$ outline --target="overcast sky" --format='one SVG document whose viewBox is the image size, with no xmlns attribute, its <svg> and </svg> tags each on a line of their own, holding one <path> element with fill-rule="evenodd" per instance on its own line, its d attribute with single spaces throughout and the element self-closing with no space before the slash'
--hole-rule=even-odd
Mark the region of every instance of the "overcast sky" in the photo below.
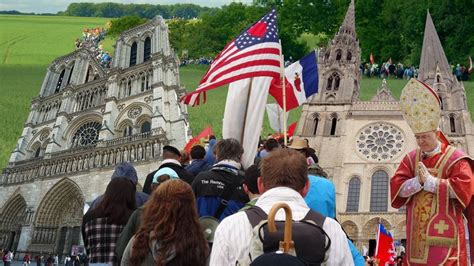
<svg viewBox="0 0 474 266">
<path fill-rule="evenodd" d="M 91 2 L 98 3 L 105 2 L 128 3 L 133 3 L 140 4 L 144 3 L 149 4 L 163 4 L 186 3 L 193 3 L 199 5 L 205 6 L 218 7 L 232 2 L 236 2 L 251 3 L 253 0 L 75 0 L 71 1 L 63 0 L 0 0 L 0 10 L 16 10 L 22 12 L 28 13 L 32 12 L 39 13 L 55 13 L 59 11 L 64 11 L 70 3 L 75 2 Z"/>
</svg>

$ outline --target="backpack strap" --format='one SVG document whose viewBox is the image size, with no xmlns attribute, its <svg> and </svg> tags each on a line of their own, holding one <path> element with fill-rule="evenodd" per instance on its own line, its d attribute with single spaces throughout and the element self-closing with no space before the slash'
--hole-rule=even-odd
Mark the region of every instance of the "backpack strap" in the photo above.
<svg viewBox="0 0 474 266">
<path fill-rule="evenodd" d="M 226 185 L 222 193 L 221 197 L 221 201 L 213 216 L 215 218 L 219 220 L 220 217 L 228 205 L 230 199 L 239 185 L 240 185 L 240 180 L 235 180 L 239 178 L 239 177 L 238 173 L 237 175 L 233 172 L 228 170 L 225 172 L 229 172 L 235 175 L 232 179 L 230 184 Z M 220 174 L 218 170 L 214 170 L 212 171 L 221 176 L 223 175 L 221 174 Z"/>
<path fill-rule="evenodd" d="M 308 213 L 306 215 L 302 220 L 309 220 L 313 221 L 318 225 L 321 227 L 323 227 L 324 222 L 326 218 L 326 217 L 321 214 L 310 209 Z"/>
<path fill-rule="evenodd" d="M 244 211 L 245 212 L 251 224 L 253 228 L 254 227 L 260 223 L 260 221 L 264 220 L 268 218 L 268 216 L 261 208 L 257 206 L 254 206 Z M 310 209 L 308 213 L 306 215 L 302 220 L 310 220 L 314 222 L 321 227 L 322 227 L 326 218 L 326 217 Z"/>
<path fill-rule="evenodd" d="M 256 206 L 252 206 L 252 207 L 246 210 L 245 211 L 245 212 L 250 223 L 252 227 L 253 228 L 258 225 L 261 221 L 265 220 L 269 217 L 268 216 L 260 207 Z"/>
</svg>

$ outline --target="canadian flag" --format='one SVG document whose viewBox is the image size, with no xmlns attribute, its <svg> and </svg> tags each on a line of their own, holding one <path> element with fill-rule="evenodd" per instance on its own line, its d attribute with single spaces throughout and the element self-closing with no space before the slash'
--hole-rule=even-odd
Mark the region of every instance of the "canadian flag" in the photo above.
<svg viewBox="0 0 474 266">
<path fill-rule="evenodd" d="M 301 105 L 312 95 L 318 92 L 318 78 L 317 59 L 316 52 L 315 50 L 298 61 L 285 68 L 285 76 L 286 112 Z M 283 108 L 283 92 L 280 79 L 274 78 L 271 86 L 269 92 L 275 99 L 279 105 Z"/>
</svg>

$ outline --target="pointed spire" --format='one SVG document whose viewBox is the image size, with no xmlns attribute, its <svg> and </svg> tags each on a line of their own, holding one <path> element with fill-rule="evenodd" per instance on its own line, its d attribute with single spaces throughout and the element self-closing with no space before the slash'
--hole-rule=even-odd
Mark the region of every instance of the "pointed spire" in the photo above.
<svg viewBox="0 0 474 266">
<path fill-rule="evenodd" d="M 377 94 L 372 97 L 371 101 L 380 102 L 393 102 L 397 101 L 393 96 L 385 78 L 384 78 L 381 85 L 377 90 Z"/>
<path fill-rule="evenodd" d="M 339 33 L 343 33 L 344 30 L 350 30 L 354 35 L 355 33 L 355 5 L 354 0 L 351 0 L 351 2 L 345 16 L 345 18 L 339 30 Z"/>
<path fill-rule="evenodd" d="M 449 64 L 442 46 L 435 27 L 428 9 L 425 27 L 424 37 L 422 50 L 420 64 L 419 75 L 418 79 L 421 81 L 426 81 L 429 79 L 434 79 L 437 71 L 446 78 L 452 75 Z"/>
</svg>

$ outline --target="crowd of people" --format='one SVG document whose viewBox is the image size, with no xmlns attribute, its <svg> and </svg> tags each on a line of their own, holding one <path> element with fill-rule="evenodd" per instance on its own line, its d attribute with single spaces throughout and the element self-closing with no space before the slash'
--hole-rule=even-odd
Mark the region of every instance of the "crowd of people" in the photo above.
<svg viewBox="0 0 474 266">
<path fill-rule="evenodd" d="M 193 65 L 208 65 L 212 64 L 214 58 L 202 57 L 196 59 L 185 57 L 180 60 L 180 66 Z"/>
<path fill-rule="evenodd" d="M 147 175 L 142 192 L 136 191 L 137 174 L 132 164 L 124 162 L 117 165 L 105 192 L 95 200 L 83 218 L 82 235 L 90 263 L 103 263 L 127 265 L 232 265 L 238 262 L 244 265 L 258 258 L 249 242 L 253 237 L 253 228 L 260 223 L 251 224 L 246 217 L 256 210 L 266 216 L 275 202 L 284 201 L 291 206 L 295 220 L 318 219 L 320 231 L 309 231 L 317 237 L 323 232 L 331 241 L 317 248 L 325 256 L 319 257 L 306 251 L 309 260 L 324 260 L 330 265 L 364 265 L 364 260 L 335 219 L 335 187 L 318 164 L 318 158 L 306 139 L 295 139 L 287 148 L 271 137 L 263 143 L 254 164 L 243 171 L 240 160 L 244 152 L 242 145 L 235 139 L 218 140 L 211 135 L 205 146 L 195 144 L 188 153 L 171 146 L 163 146 L 163 160 L 156 170 Z M 218 227 L 205 228 L 208 220 L 215 221 Z M 299 236 L 298 244 L 308 240 L 312 237 Z M 279 213 L 277 219 L 283 220 L 283 215 Z"/>
<path fill-rule="evenodd" d="M 453 73 L 459 81 L 466 81 L 469 79 L 469 75 L 472 71 L 472 63 L 470 67 L 464 66 L 466 65 L 457 64 L 456 66 L 452 66 L 453 72 Z"/>
<path fill-rule="evenodd" d="M 283 140 L 270 137 L 261 143 L 253 165 L 243 168 L 241 159 L 245 151 L 240 142 L 232 138 L 218 140 L 210 135 L 206 142 L 198 142 L 187 152 L 168 145 L 162 148 L 162 160 L 155 170 L 146 176 L 143 191 L 137 191 L 138 175 L 132 163 L 124 162 L 117 164 L 105 192 L 95 199 L 83 217 L 81 230 L 88 263 L 98 265 L 318 265 L 469 265 L 469 258 L 474 258 L 474 234 L 473 170 L 474 161 L 460 150 L 450 145 L 438 126 L 441 115 L 440 102 L 435 90 L 423 83 L 412 78 L 402 91 L 400 106 L 404 118 L 414 134 L 418 147 L 405 156 L 390 181 L 391 206 L 395 208 L 407 207 L 406 248 L 397 253 L 392 242 L 386 246 L 385 256 L 365 257 L 361 255 L 336 219 L 336 193 L 335 186 L 321 167 L 315 150 L 311 148 L 307 139 L 294 137 L 288 147 Z M 7 251 L 3 259 L 8 266 L 14 256 Z M 50 265 L 59 262 L 56 257 L 45 261 Z M 429 106 L 430 112 L 422 111 Z"/>
<path fill-rule="evenodd" d="M 102 42 L 105 38 L 107 33 L 107 29 L 98 27 L 89 29 L 87 28 L 83 30 L 81 37 L 76 39 L 75 44 L 76 49 L 85 48 L 92 52 L 95 59 L 99 62 L 102 67 L 107 68 L 111 67 L 112 58 L 108 51 L 104 50 Z"/>
<path fill-rule="evenodd" d="M 23 266 L 27 266 L 32 263 L 38 266 L 43 266 L 41 265 L 50 266 L 56 266 L 60 265 L 69 266 L 78 266 L 83 265 L 87 262 L 87 258 L 85 254 L 70 256 L 68 255 L 64 257 L 63 261 L 60 261 L 60 257 L 56 253 L 55 255 L 51 254 L 43 255 L 42 253 L 35 255 L 37 256 L 32 257 L 31 253 L 26 252 L 21 260 Z M 14 260 L 15 255 L 12 251 L 8 250 L 0 250 L 0 255 L 5 266 L 11 266 Z"/>
<path fill-rule="evenodd" d="M 294 220 L 306 220 L 316 224 L 318 229 L 302 228 L 293 233 L 296 243 L 314 243 L 314 248 L 306 249 L 297 244 L 296 251 L 305 261 L 324 262 L 328 265 L 374 265 L 370 259 L 362 257 L 336 220 L 336 197 L 335 186 L 318 163 L 318 158 L 306 139 L 296 138 L 286 147 L 282 138 L 276 139 L 271 136 L 260 142 L 255 164 L 243 170 L 240 160 L 245 151 L 237 139 L 217 139 L 212 135 L 206 141 L 193 146 L 189 152 L 170 146 L 164 146 L 159 167 L 147 175 L 142 191 L 137 191 L 138 176 L 134 166 L 128 162 L 122 162 L 116 166 L 105 192 L 92 202 L 82 221 L 82 237 L 88 257 L 66 257 L 62 263 L 66 265 L 82 265 L 86 260 L 88 264 L 121 265 L 236 265 L 244 265 L 261 260 L 269 250 L 256 250 L 252 244 L 255 239 L 254 231 L 266 217 L 275 203 L 284 202 L 290 206 Z M 58 265 L 59 257 L 38 255 L 32 260 L 39 265 Z M 292 258 L 275 258 L 284 264 L 291 263 Z M 208 220 L 213 220 L 219 226 L 206 228 Z M 276 220 L 284 220 L 284 213 L 277 213 Z M 322 244 L 312 240 L 323 239 Z M 273 251 L 279 250 L 276 244 Z M 24 261 L 29 260 L 26 254 Z"/>
<path fill-rule="evenodd" d="M 419 68 L 411 65 L 405 65 L 399 61 L 396 65 L 390 59 L 386 62 L 381 64 L 375 63 L 365 62 L 361 63 L 359 68 L 361 75 L 363 75 L 370 78 L 374 77 L 383 78 L 389 78 L 404 79 L 408 80 L 412 78 L 418 78 Z M 472 72 L 472 68 L 462 64 L 458 64 L 454 65 L 451 65 L 452 72 L 458 81 L 465 81 L 469 80 L 469 76 Z"/>
<path fill-rule="evenodd" d="M 360 70 L 361 74 L 367 77 L 392 78 L 403 79 L 407 79 L 413 78 L 418 76 L 418 68 L 411 65 L 407 66 L 400 62 L 394 65 L 390 60 L 386 62 L 381 64 L 366 62 L 360 64 Z"/>
<path fill-rule="evenodd" d="M 405 119 L 415 135 L 418 147 L 406 156 L 390 181 L 391 203 L 394 208 L 407 207 L 407 255 L 402 251 L 397 258 L 393 244 L 386 251 L 387 257 L 363 257 L 335 219 L 335 186 L 320 166 L 315 150 L 311 148 L 307 139 L 294 138 L 288 146 L 270 137 L 259 148 L 254 165 L 242 170 L 241 159 L 245 151 L 239 141 L 231 138 L 219 140 L 211 136 L 208 145 L 192 147 L 189 153 L 170 146 L 163 146 L 163 160 L 157 169 L 147 175 L 142 192 L 136 192 L 136 172 L 130 163 L 118 164 L 106 191 L 99 203 L 83 216 L 82 235 L 90 262 L 129 265 L 304 265 L 310 264 L 341 265 L 402 265 L 419 261 L 424 265 L 437 265 L 444 261 L 451 265 L 468 265 L 466 235 L 473 233 L 474 211 L 464 213 L 469 222 L 468 231 L 464 231 L 463 209 L 474 210 L 474 204 L 470 204 L 472 171 L 469 158 L 462 151 L 450 146 L 437 127 L 441 111 L 436 93 L 424 83 L 411 79 L 402 92 L 401 108 Z M 292 228 L 292 242 L 279 242 L 288 228 Z M 291 227 L 284 223 L 289 210 L 295 223 Z M 423 241 L 411 238 L 412 233 L 435 241 Z M 428 113 L 418 110 L 429 105 L 432 111 Z M 420 95 L 424 95 L 420 101 L 412 101 Z M 456 228 L 449 231 L 445 228 Z"/>
</svg>

